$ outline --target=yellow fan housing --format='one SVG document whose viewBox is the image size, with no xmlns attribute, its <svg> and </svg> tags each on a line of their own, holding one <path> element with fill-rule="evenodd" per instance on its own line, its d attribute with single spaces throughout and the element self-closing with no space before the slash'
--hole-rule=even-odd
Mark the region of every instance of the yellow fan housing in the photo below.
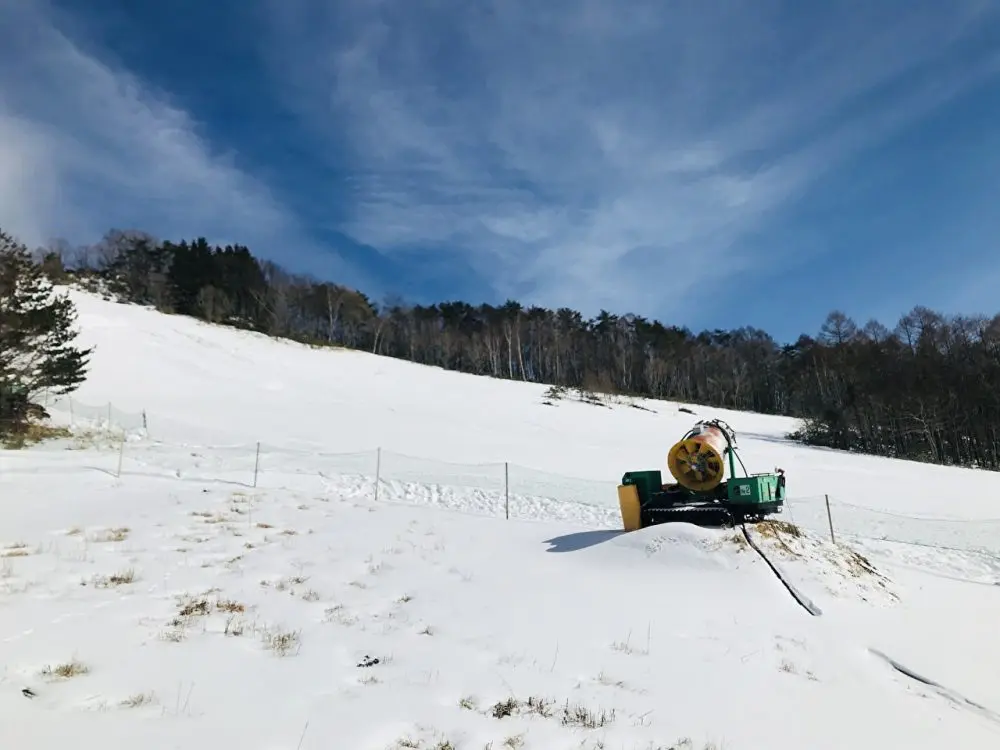
<svg viewBox="0 0 1000 750">
<path fill-rule="evenodd" d="M 725 473 L 725 464 L 724 457 L 728 442 L 720 429 L 710 425 L 699 425 L 696 431 L 679 441 L 670 449 L 667 460 L 669 471 L 678 483 L 690 490 L 700 492 L 711 491 L 723 481 Z"/>
</svg>

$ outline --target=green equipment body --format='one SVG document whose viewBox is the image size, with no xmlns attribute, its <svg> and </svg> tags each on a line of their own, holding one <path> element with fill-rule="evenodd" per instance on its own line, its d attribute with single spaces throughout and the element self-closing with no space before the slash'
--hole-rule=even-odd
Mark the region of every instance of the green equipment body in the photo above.
<svg viewBox="0 0 1000 750">
<path fill-rule="evenodd" d="M 688 482 L 698 489 L 677 482 L 664 484 L 661 470 L 628 471 L 623 475 L 618 490 L 623 523 L 627 531 L 667 522 L 687 522 L 705 526 L 728 526 L 738 523 L 758 521 L 783 510 L 785 491 L 784 473 L 780 468 L 771 473 L 736 475 L 735 464 L 737 459 L 732 431 L 725 423 L 715 421 L 698 424 L 720 429 L 725 438 L 725 446 L 709 454 L 709 475 L 714 469 L 715 477 L 705 480 L 705 472 L 700 471 Z M 728 459 L 730 477 L 723 478 L 724 470 L 720 459 Z M 689 443 L 700 450 L 696 440 Z M 688 463 L 697 467 L 705 464 Z M 673 474 L 682 474 L 679 468 Z"/>
</svg>

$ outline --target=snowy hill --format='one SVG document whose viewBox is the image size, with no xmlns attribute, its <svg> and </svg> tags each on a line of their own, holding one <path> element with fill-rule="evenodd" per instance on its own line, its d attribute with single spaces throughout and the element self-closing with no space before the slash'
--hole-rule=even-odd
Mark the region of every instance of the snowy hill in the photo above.
<svg viewBox="0 0 1000 750">
<path fill-rule="evenodd" d="M 350 351 L 317 349 L 113 303 L 73 290 L 85 344 L 97 346 L 89 379 L 73 400 L 53 405 L 55 419 L 76 424 L 78 437 L 18 452 L 0 451 L 0 737 L 4 746 L 49 750 L 66 743 L 107 747 L 386 748 L 691 748 L 761 749 L 996 747 L 1000 739 L 1000 648 L 994 635 L 1000 607 L 1000 475 L 810 449 L 784 440 L 792 420 L 652 401 L 599 406 L 563 399 L 546 404 L 545 387 L 479 378 Z M 624 470 L 664 467 L 666 450 L 699 418 L 720 417 L 734 426 L 749 470 L 786 469 L 794 527 L 760 527 L 752 535 L 793 588 L 822 610 L 817 617 L 802 608 L 738 532 L 702 530 L 682 525 L 619 533 L 614 488 Z M 128 441 L 98 429 L 107 403 L 114 423 L 127 423 Z M 839 535 L 835 545 L 826 535 L 825 495 L 829 495 Z"/>
</svg>

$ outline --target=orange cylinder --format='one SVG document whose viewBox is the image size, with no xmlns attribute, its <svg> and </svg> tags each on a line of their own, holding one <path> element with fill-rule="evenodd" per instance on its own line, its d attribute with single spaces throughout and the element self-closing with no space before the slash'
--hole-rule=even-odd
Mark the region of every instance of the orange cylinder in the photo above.
<svg viewBox="0 0 1000 750">
<path fill-rule="evenodd" d="M 669 471 L 678 483 L 690 490 L 701 492 L 712 490 L 722 482 L 725 472 L 725 451 L 728 446 L 727 438 L 720 428 L 713 425 L 697 424 L 685 438 L 677 442 L 669 451 L 667 460 Z"/>
</svg>

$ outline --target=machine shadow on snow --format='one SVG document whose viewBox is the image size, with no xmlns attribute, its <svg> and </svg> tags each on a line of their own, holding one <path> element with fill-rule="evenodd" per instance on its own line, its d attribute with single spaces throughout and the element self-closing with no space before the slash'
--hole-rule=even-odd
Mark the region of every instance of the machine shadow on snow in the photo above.
<svg viewBox="0 0 1000 750">
<path fill-rule="evenodd" d="M 626 532 L 622 530 L 593 530 L 572 533 L 545 540 L 550 546 L 546 551 L 551 552 L 569 552 L 578 551 L 592 547 L 620 536 Z"/>
</svg>

